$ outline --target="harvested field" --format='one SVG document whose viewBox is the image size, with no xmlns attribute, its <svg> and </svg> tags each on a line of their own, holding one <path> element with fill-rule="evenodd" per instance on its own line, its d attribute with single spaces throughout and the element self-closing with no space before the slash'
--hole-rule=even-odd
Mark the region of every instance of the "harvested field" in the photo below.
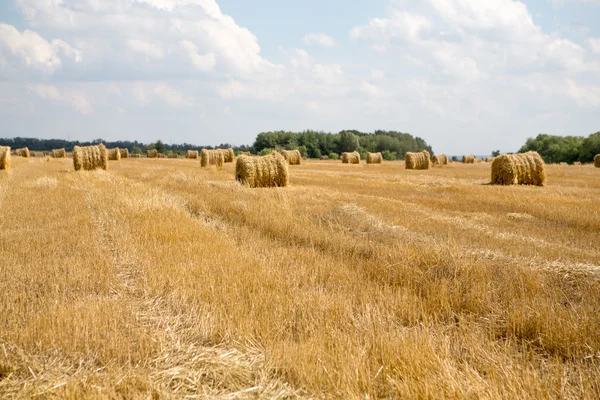
<svg viewBox="0 0 600 400">
<path fill-rule="evenodd" d="M 185 160 L 135 158 L 86 173 L 74 172 L 70 159 L 30 160 L 14 156 L 10 171 L 0 171 L 0 274 L 0 398 L 483 398 L 487 399 L 600 398 L 600 222 L 598 169 L 589 164 L 579 167 L 546 165 L 546 187 L 488 185 L 492 165 L 452 163 L 445 167 L 419 171 L 406 170 L 403 161 L 390 161 L 374 168 L 365 164 L 350 167 L 339 162 L 309 160 L 289 170 L 289 187 L 254 189 L 235 182 L 235 164 L 209 169 Z"/>
</svg>

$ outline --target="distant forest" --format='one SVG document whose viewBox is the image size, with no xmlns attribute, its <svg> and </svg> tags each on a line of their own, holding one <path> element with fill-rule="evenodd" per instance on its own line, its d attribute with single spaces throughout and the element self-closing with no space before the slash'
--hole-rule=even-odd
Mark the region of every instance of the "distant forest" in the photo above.
<svg viewBox="0 0 600 400">
<path fill-rule="evenodd" d="M 540 154 L 546 163 L 553 163 L 566 162 L 570 164 L 577 162 L 588 163 L 593 162 L 594 156 L 600 153 L 600 132 L 596 132 L 587 137 L 577 136 L 557 136 L 544 134 L 540 134 L 534 138 L 529 138 L 518 152 L 536 151 Z"/>
</svg>

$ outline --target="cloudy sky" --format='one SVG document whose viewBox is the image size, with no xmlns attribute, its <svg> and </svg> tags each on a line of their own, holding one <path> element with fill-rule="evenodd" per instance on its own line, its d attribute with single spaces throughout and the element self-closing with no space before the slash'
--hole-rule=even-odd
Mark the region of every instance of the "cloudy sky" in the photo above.
<svg viewBox="0 0 600 400">
<path fill-rule="evenodd" d="M 204 144 L 251 144 L 258 132 L 270 130 L 397 130 L 423 137 L 438 152 L 488 154 L 491 150 L 516 151 L 526 138 L 540 133 L 586 135 L 600 129 L 600 0 L 302 0 L 0 0 L 0 136 L 114 140 L 119 139 Z"/>
</svg>

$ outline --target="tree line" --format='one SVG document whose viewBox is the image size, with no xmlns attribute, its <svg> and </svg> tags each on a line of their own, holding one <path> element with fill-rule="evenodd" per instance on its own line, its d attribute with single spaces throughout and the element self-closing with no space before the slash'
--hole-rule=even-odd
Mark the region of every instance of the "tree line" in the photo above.
<svg viewBox="0 0 600 400">
<path fill-rule="evenodd" d="M 520 148 L 519 152 L 535 151 L 539 153 L 546 163 L 556 163 L 565 162 L 571 164 L 575 162 L 589 163 L 593 161 L 595 155 L 600 153 L 600 132 L 596 132 L 587 137 L 579 136 L 560 136 L 541 134 L 534 138 L 527 139 L 526 143 Z"/>
</svg>

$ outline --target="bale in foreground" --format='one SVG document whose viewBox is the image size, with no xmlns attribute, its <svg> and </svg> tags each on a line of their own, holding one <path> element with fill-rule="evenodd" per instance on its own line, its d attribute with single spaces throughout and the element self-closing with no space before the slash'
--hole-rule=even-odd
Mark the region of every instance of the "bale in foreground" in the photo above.
<svg viewBox="0 0 600 400">
<path fill-rule="evenodd" d="M 236 180 L 252 188 L 261 187 L 285 187 L 289 185 L 288 164 L 282 155 L 274 152 L 268 155 L 260 157 L 242 156 L 238 157 L 236 164 Z"/>
<path fill-rule="evenodd" d="M 440 154 L 442 155 L 434 155 L 432 158 L 432 164 L 435 165 L 448 165 L 448 157 L 444 154 Z"/>
<path fill-rule="evenodd" d="M 360 164 L 360 159 L 361 161 L 360 155 L 359 153 L 355 151 L 356 152 L 346 152 L 342 153 L 342 163 L 356 164 Z"/>
<path fill-rule="evenodd" d="M 11 154 L 11 150 L 9 146 L 0 146 L 0 170 L 8 170 L 10 167 Z"/>
<path fill-rule="evenodd" d="M 82 170 L 94 170 L 100 168 L 106 170 L 108 165 L 108 152 L 106 148 L 102 143 L 96 146 L 74 146 L 73 157 L 74 169 L 77 171 Z"/>
<path fill-rule="evenodd" d="M 367 164 L 381 164 L 383 159 L 382 156 L 381 152 L 373 153 L 368 152 L 367 154 L 366 161 Z"/>
<path fill-rule="evenodd" d="M 301 165 L 302 159 L 301 153 L 297 150 L 283 150 L 282 149 L 281 154 L 288 163 L 290 165 Z"/>
<path fill-rule="evenodd" d="M 14 155 L 26 158 L 30 158 L 30 152 L 28 148 L 26 147 L 24 148 L 16 149 L 15 153 L 17 153 Z"/>
<path fill-rule="evenodd" d="M 212 150 L 202 149 L 201 154 L 201 167 L 206 167 L 214 165 L 220 167 L 222 167 L 224 163 L 224 155 L 222 151 L 217 149 L 218 150 Z"/>
<path fill-rule="evenodd" d="M 514 184 L 544 186 L 546 181 L 545 165 L 543 160 L 537 152 L 526 152 L 528 153 L 515 154 L 511 155 L 505 154 L 496 157 L 493 162 L 491 168 L 491 183 L 501 185 L 512 185 Z"/>
<path fill-rule="evenodd" d="M 147 158 L 158 158 L 158 151 L 155 149 L 150 149 L 152 150 L 147 150 Z"/>
<path fill-rule="evenodd" d="M 63 148 L 59 149 L 53 149 L 52 152 L 52 157 L 55 158 L 66 158 L 66 150 Z"/>
<path fill-rule="evenodd" d="M 220 150 L 223 154 L 224 159 L 224 163 L 233 163 L 235 159 L 235 154 L 232 148 L 227 148 L 229 149 L 220 149 Z"/>
<path fill-rule="evenodd" d="M 423 150 L 425 151 L 414 153 L 416 152 L 407 152 L 405 158 L 405 168 L 410 169 L 425 170 L 430 168 L 430 154 L 427 150 Z"/>
<path fill-rule="evenodd" d="M 594 159 L 594 166 L 598 168 L 600 168 L 600 154 L 597 154 Z"/>
<path fill-rule="evenodd" d="M 122 148 L 124 149 L 120 149 L 120 157 L 123 158 L 129 158 L 129 150 L 126 148 Z"/>
<path fill-rule="evenodd" d="M 198 159 L 199 157 L 199 152 L 196 150 L 188 150 L 186 155 L 186 159 Z"/>
<path fill-rule="evenodd" d="M 475 162 L 475 157 L 472 155 L 463 155 L 462 159 L 462 163 L 467 164 L 474 164 Z"/>
<path fill-rule="evenodd" d="M 108 149 L 108 158 L 109 160 L 118 161 L 121 159 L 121 153 L 119 148 Z"/>
</svg>

